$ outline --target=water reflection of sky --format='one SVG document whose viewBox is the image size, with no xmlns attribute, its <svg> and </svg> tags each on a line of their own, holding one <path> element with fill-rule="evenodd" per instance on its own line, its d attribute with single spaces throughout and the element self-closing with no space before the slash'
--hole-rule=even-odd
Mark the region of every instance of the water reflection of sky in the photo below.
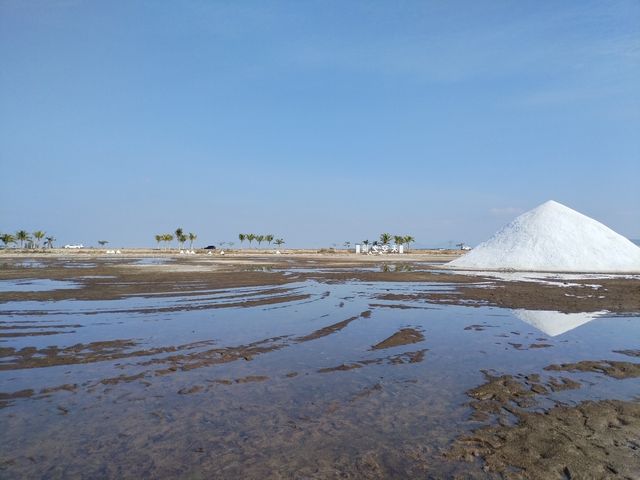
<svg viewBox="0 0 640 480">
<path fill-rule="evenodd" d="M 601 316 L 605 316 L 608 312 L 604 311 L 594 312 L 565 313 L 554 311 L 532 310 L 519 309 L 512 311 L 514 315 L 521 320 L 533 326 L 545 334 L 552 336 L 557 336 L 579 327 Z"/>
<path fill-rule="evenodd" d="M 137 259 L 130 264 L 137 265 L 165 265 L 174 261 L 174 259 L 165 257 L 146 257 Z"/>
<path fill-rule="evenodd" d="M 45 279 L 20 279 L 16 280 L 0 280 L 0 292 L 37 292 L 54 290 L 59 289 L 66 289 L 79 288 L 80 284 L 73 281 L 68 281 Z"/>
<path fill-rule="evenodd" d="M 51 331 L 47 325 L 53 323 L 75 324 L 81 327 L 63 329 L 56 335 L 16 337 L 2 342 L 18 348 L 30 346 L 41 348 L 51 345 L 65 346 L 95 341 L 134 339 L 147 348 L 189 343 L 201 340 L 215 340 L 217 345 L 228 346 L 245 344 L 276 336 L 299 337 L 355 316 L 366 310 L 372 310 L 371 318 L 359 318 L 338 332 L 314 341 L 288 348 L 309 359 L 311 365 L 321 368 L 320 360 L 340 362 L 373 358 L 368 348 L 404 327 L 415 327 L 425 332 L 425 347 L 431 350 L 429 365 L 448 359 L 459 366 L 466 365 L 470 368 L 481 358 L 487 368 L 499 368 L 504 364 L 517 368 L 519 359 L 530 355 L 545 363 L 560 348 L 570 357 L 579 350 L 606 355 L 612 349 L 637 348 L 634 341 L 640 337 L 640 321 L 635 317 L 607 317 L 605 312 L 589 312 L 572 314 L 544 311 L 511 310 L 489 307 L 445 306 L 410 300 L 381 300 L 375 297 L 381 294 L 425 293 L 432 291 L 453 291 L 454 284 L 356 282 L 329 284 L 307 281 L 280 287 L 254 287 L 218 290 L 203 290 L 194 295 L 155 295 L 137 296 L 116 300 L 69 300 L 54 302 L 7 302 L 0 305 L 0 315 L 20 333 L 18 319 L 40 327 L 39 331 Z M 206 308 L 211 305 L 222 307 L 248 301 L 287 299 L 291 296 L 309 295 L 305 298 L 246 308 Z M 542 337 L 553 346 L 536 352 L 514 351 L 510 343 L 532 344 Z M 37 281 L 19 286 L 23 288 L 74 288 L 73 282 Z M 620 333 L 601 336 L 592 332 L 608 332 L 614 324 Z M 470 325 L 480 326 L 472 330 L 463 330 Z M 358 352 L 349 360 L 348 352 Z"/>
<path fill-rule="evenodd" d="M 0 370 L 0 392 L 78 384 L 76 392 L 55 394 L 53 402 L 25 398 L 0 411 L 0 423 L 5 426 L 11 413 L 12 436 L 0 440 L 2 450 L 16 456 L 16 449 L 46 449 L 51 440 L 42 431 L 65 441 L 57 459 L 73 465 L 73 453 L 89 437 L 106 446 L 112 438 L 115 446 L 103 448 L 96 464 L 117 460 L 117 449 L 126 448 L 126 437 L 117 438 L 123 424 L 136 442 L 145 446 L 145 454 L 158 461 L 164 455 L 176 462 L 195 463 L 187 454 L 190 438 L 205 442 L 225 467 L 224 452 L 233 451 L 238 465 L 253 465 L 252 460 L 286 447 L 289 462 L 304 462 L 331 447 L 332 451 L 358 452 L 417 441 L 437 448 L 429 459 L 436 465 L 443 461 L 437 452 L 464 429 L 468 412 L 466 391 L 484 381 L 482 369 L 498 374 L 542 372 L 546 365 L 597 359 L 630 360 L 612 351 L 639 348 L 640 317 L 593 312 L 567 315 L 555 312 L 500 309 L 495 307 L 429 304 L 423 300 L 379 300 L 381 293 L 410 294 L 453 290 L 453 284 L 358 282 L 331 284 L 308 281 L 282 286 L 199 291 L 191 296 L 170 294 L 138 296 L 108 301 L 8 302 L 0 305 L 0 318 L 5 332 L 21 332 L 20 325 L 38 326 L 31 331 L 57 331 L 55 335 L 0 338 L 2 347 L 65 347 L 99 341 L 130 339 L 138 343 L 132 350 L 212 341 L 214 345 L 202 345 L 189 350 L 99 362 L 17 370 Z M 243 359 L 159 375 L 156 370 L 167 365 L 148 365 L 148 360 L 268 340 L 278 348 Z M 574 402 L 587 398 L 631 398 L 640 388 L 640 379 L 619 381 L 587 373 L 572 377 L 585 380 L 582 389 L 549 394 L 555 400 Z M 379 350 L 370 348 L 403 328 L 413 328 L 425 335 L 422 342 Z M 306 298 L 244 308 L 232 307 L 207 309 L 207 305 L 229 306 L 240 299 L 257 300 L 307 294 Z M 397 363 L 398 355 L 426 349 L 424 360 L 416 363 Z M 121 375 L 142 375 L 140 380 L 104 386 L 100 380 Z M 300 338 L 351 319 L 332 333 L 304 342 Z M 237 384 L 237 379 L 264 376 L 266 380 Z M 342 365 L 359 365 L 351 370 L 320 372 Z M 224 442 L 242 431 L 244 440 L 231 445 Z M 62 417 L 55 407 L 59 403 L 71 411 Z M 297 430 L 307 440 L 290 443 Z M 191 395 L 180 393 L 196 386 L 203 389 Z M 51 327 L 58 324 L 77 325 L 63 328 Z M 285 426 L 294 421 L 298 430 Z M 154 436 L 154 444 L 143 440 Z"/>
</svg>

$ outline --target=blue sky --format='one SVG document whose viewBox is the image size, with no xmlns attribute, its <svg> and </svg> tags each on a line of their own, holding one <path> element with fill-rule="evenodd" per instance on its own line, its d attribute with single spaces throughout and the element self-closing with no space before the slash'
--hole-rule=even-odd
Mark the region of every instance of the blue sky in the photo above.
<svg viewBox="0 0 640 480">
<path fill-rule="evenodd" d="M 239 232 L 271 233 L 284 237 L 290 247 L 321 246 L 376 237 L 381 231 L 413 235 L 421 246 L 446 245 L 448 241 L 478 243 L 519 213 L 552 198 L 595 218 L 631 238 L 640 236 L 640 3 L 636 1 L 596 2 L 585 1 L 387 2 L 365 1 L 218 2 L 206 1 L 1 1 L 0 13 L 0 231 L 45 229 L 63 242 L 94 244 L 104 238 L 116 246 L 153 246 L 153 235 L 180 227 L 197 233 L 202 244 L 234 240 Z"/>
</svg>

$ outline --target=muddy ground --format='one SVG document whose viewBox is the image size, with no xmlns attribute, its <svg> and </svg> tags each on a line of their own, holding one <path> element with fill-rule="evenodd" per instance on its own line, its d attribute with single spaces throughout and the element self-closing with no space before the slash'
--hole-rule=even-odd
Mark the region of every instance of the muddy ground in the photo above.
<svg viewBox="0 0 640 480">
<path fill-rule="evenodd" d="M 131 258 L 96 256 L 76 257 L 18 257 L 0 256 L 0 280 L 23 280 L 44 278 L 54 280 L 78 282 L 79 288 L 29 292 L 0 292 L 0 302 L 20 300 L 46 301 L 55 300 L 110 300 L 149 295 L 196 295 L 206 290 L 246 287 L 282 287 L 307 280 L 322 282 L 412 282 L 450 284 L 453 288 L 449 291 L 414 294 L 383 294 L 379 298 L 383 300 L 412 301 L 457 305 L 489 305 L 513 309 L 554 310 L 562 312 L 607 311 L 618 313 L 640 312 L 640 275 L 630 278 L 566 279 L 553 279 L 543 283 L 528 281 L 507 281 L 492 277 L 490 272 L 472 275 L 442 269 L 443 260 L 458 255 L 438 256 L 387 257 L 380 259 L 369 257 L 312 255 L 216 257 L 166 257 L 166 263 L 139 265 Z M 232 306 L 251 306 L 289 300 L 285 295 L 275 299 L 265 299 L 253 303 L 246 299 L 241 299 Z M 24 264 L 23 258 L 33 260 L 34 264 Z M 212 305 L 201 308 L 218 308 Z"/>
<path fill-rule="evenodd" d="M 497 473 L 507 479 L 619 479 L 632 480 L 637 478 L 640 471 L 640 401 L 621 401 L 615 400 L 583 401 L 574 406 L 559 404 L 538 413 L 526 408 L 536 406 L 536 398 L 552 391 L 581 388 L 581 383 L 565 378 L 551 377 L 544 382 L 537 373 L 515 377 L 509 375 L 495 376 L 485 373 L 488 382 L 469 391 L 474 419 L 487 421 L 490 416 L 498 417 L 498 424 L 490 422 L 456 441 L 446 456 L 452 459 L 474 462 L 481 458 L 486 471 Z M 550 365 L 544 370 L 555 371 L 595 371 L 620 379 L 640 377 L 640 363 L 618 362 L 617 368 L 595 367 L 591 364 L 609 362 L 585 362 L 577 365 Z"/>
<path fill-rule="evenodd" d="M 368 322 L 378 308 L 406 310 L 442 306 L 493 307 L 567 312 L 610 312 L 631 317 L 640 315 L 640 278 L 546 278 L 544 282 L 507 281 L 488 274 L 472 275 L 443 270 L 441 262 L 457 254 L 446 255 L 375 259 L 349 256 L 283 255 L 245 255 L 225 258 L 173 257 L 145 263 L 135 256 L 0 256 L 0 282 L 10 285 L 0 291 L 0 304 L 7 303 L 0 325 L 0 372 L 14 373 L 52 367 L 96 366 L 104 362 L 117 362 L 118 368 L 134 365 L 138 370 L 86 381 L 0 392 L 0 410 L 8 411 L 21 400 L 49 400 L 61 395 L 97 392 L 129 384 L 147 388 L 156 381 L 192 374 L 217 365 L 247 364 L 239 373 L 182 385 L 176 392 L 183 398 L 207 394 L 214 395 L 222 387 L 267 384 L 270 380 L 289 381 L 314 374 L 323 378 L 379 367 L 428 366 L 431 353 L 430 333 L 415 325 L 402 325 L 362 346 L 371 355 L 364 357 L 354 348 L 350 358 L 328 363 L 308 373 L 292 364 L 277 380 L 254 366 L 268 354 L 307 346 L 318 340 L 334 338 L 359 322 Z M 630 382 L 640 377 L 640 344 L 610 352 L 612 356 L 545 364 L 543 368 L 517 374 L 483 370 L 484 382 L 466 391 L 468 413 L 462 430 L 467 430 L 438 455 L 446 463 L 468 465 L 470 469 L 434 467 L 434 453 L 426 446 L 397 444 L 383 455 L 376 451 L 361 451 L 356 462 L 332 452 L 320 468 L 303 470 L 307 478 L 504 478 L 511 479 L 640 478 L 640 398 L 563 401 L 554 396 L 561 392 L 579 392 L 601 381 Z M 314 300 L 311 293 L 297 288 L 301 283 L 313 281 L 321 285 L 362 284 L 431 284 L 442 287 L 427 291 L 378 291 L 366 308 L 297 335 L 274 335 L 255 341 L 222 346 L 211 340 L 150 347 L 135 338 L 89 341 L 63 346 L 29 344 L 30 339 L 80 331 L 82 324 L 65 321 L 65 312 L 45 313 L 51 321 L 30 324 L 30 316 L 43 316 L 40 306 L 11 310 L 11 302 L 30 301 L 42 302 L 70 300 L 113 301 L 132 299 L 159 299 L 151 304 L 108 307 L 111 314 L 168 314 L 185 311 L 274 307 Z M 308 430 L 291 427 L 297 435 L 338 436 L 348 418 L 339 417 L 340 410 L 358 402 L 378 401 L 379 409 L 394 402 L 412 403 L 393 390 L 419 384 L 414 377 L 386 382 L 381 375 L 374 383 L 362 388 L 343 403 L 331 398 Z M 556 344 L 544 336 L 509 342 L 521 334 L 511 331 L 494 339 L 522 355 L 554 348 Z M 29 292 L 29 283 L 41 280 L 72 282 L 62 288 Z M 485 334 L 493 327 L 485 323 L 469 323 L 461 332 L 472 334 Z M 0 477 L 19 462 L 13 456 L 0 465 Z M 69 407 L 57 403 L 57 415 L 69 415 Z M 194 301 L 161 303 L 178 295 Z M 21 291 L 11 291 L 11 284 L 21 284 Z M 268 472 L 263 465 L 251 472 Z M 49 478 L 64 478 L 64 474 L 51 474 Z M 296 422 L 312 421 L 302 416 Z M 294 478 L 287 474 L 272 478 Z M 448 477 L 437 476 L 446 469 Z M 426 410 L 433 405 L 419 404 Z"/>
</svg>

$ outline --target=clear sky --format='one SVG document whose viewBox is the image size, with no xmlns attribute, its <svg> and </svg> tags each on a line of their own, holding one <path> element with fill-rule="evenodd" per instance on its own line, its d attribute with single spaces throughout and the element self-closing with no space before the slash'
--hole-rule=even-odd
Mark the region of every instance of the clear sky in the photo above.
<svg viewBox="0 0 640 480">
<path fill-rule="evenodd" d="M 626 236 L 640 238 L 640 3 L 636 1 L 289 1 L 162 1 L 0 0 L 0 231 L 45 229 L 60 241 L 95 245 L 98 239 L 110 240 L 113 246 L 153 246 L 153 236 L 182 226 L 205 244 L 236 239 L 238 232 L 272 233 L 285 238 L 289 247 L 318 246 L 375 238 L 382 232 L 413 235 L 421 246 L 445 245 L 451 240 L 476 244 L 520 212 L 552 198 L 595 218 Z"/>
</svg>

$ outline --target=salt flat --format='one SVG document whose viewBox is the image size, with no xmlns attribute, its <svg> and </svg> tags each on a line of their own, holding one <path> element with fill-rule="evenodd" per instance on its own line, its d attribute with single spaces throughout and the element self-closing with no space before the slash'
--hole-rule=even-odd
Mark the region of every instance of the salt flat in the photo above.
<svg viewBox="0 0 640 480">
<path fill-rule="evenodd" d="M 306 477 L 385 478 L 443 477 L 482 478 L 508 474 L 523 465 L 547 477 L 566 467 L 577 478 L 597 469 L 610 467 L 626 474 L 640 467 L 631 442 L 640 418 L 636 411 L 639 384 L 640 282 L 635 276 L 587 275 L 554 275 L 539 282 L 528 278 L 503 278 L 443 270 L 442 263 L 352 257 L 247 255 L 237 258 L 103 257 L 41 255 L 36 259 L 3 258 L 0 281 L 34 288 L 0 292 L 0 476 L 11 478 L 67 478 L 77 476 L 132 478 L 212 477 L 253 479 Z M 576 444 L 589 459 L 545 456 L 540 430 L 570 432 L 556 446 L 571 452 Z M 584 416 L 595 426 L 620 421 L 625 427 L 614 432 L 584 429 L 584 422 L 562 422 Z M 615 443 L 598 443 L 615 433 Z M 494 439 L 511 438 L 507 446 Z M 54 288 L 72 282 L 75 288 Z M 38 288 L 44 278 L 50 288 Z M 472 438 L 487 439 L 480 446 Z"/>
</svg>

